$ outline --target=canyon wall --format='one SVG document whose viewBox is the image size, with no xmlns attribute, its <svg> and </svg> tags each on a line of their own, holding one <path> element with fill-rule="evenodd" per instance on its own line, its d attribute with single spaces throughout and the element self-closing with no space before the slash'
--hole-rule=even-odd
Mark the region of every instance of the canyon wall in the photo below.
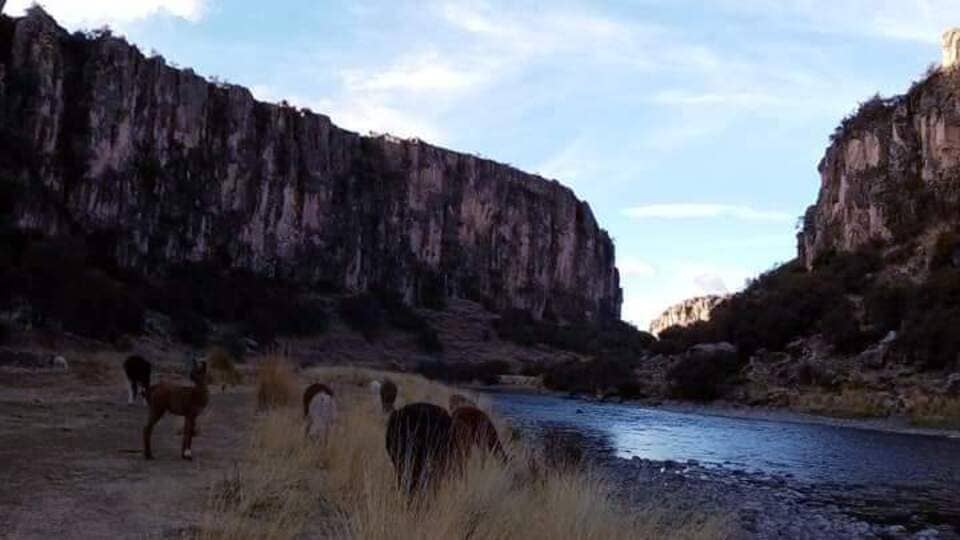
<svg viewBox="0 0 960 540">
<path fill-rule="evenodd" d="M 562 185 L 489 160 L 432 146 L 418 140 L 363 136 L 335 127 L 328 117 L 295 107 L 257 102 L 244 87 L 213 83 L 188 70 L 174 69 L 160 57 L 147 57 L 125 41 L 109 35 L 69 34 L 39 8 L 20 19 L 0 19 L 0 171 L 28 186 L 15 215 L 19 227 L 49 234 L 85 235 L 111 246 L 111 254 L 122 267 L 148 273 L 182 262 L 213 262 L 299 283 L 361 291 L 381 286 L 401 292 L 407 301 L 416 302 L 425 288 L 439 288 L 446 295 L 474 298 L 497 310 L 520 309 L 539 317 L 598 320 L 620 318 L 621 293 L 612 240 L 598 225 L 588 205 Z"/>
<path fill-rule="evenodd" d="M 960 216 L 960 71 L 954 66 L 933 70 L 923 80 L 916 82 L 907 94 L 888 99 L 875 98 L 863 104 L 857 113 L 847 118 L 837 130 L 819 166 L 821 185 L 817 201 L 805 214 L 802 231 L 798 235 L 799 255 L 810 268 L 819 257 L 838 251 L 855 251 L 869 247 L 906 247 L 905 258 L 928 258 L 930 244 L 936 233 L 955 228 Z"/>
</svg>

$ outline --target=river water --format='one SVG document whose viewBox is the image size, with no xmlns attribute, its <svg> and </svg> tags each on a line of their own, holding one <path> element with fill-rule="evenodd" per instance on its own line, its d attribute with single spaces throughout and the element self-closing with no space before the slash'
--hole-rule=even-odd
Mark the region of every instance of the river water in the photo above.
<svg viewBox="0 0 960 540">
<path fill-rule="evenodd" d="M 960 532 L 960 439 L 938 436 L 905 434 L 814 423 L 747 418 L 736 418 L 664 410 L 634 405 L 586 402 L 551 396 L 510 392 L 489 394 L 497 412 L 523 431 L 559 430 L 588 440 L 589 452 L 606 457 L 642 459 L 685 463 L 691 460 L 716 471 L 784 479 L 790 486 L 800 488 L 810 501 L 837 506 L 871 522 L 897 523 L 920 520 L 925 524 L 950 525 Z"/>
</svg>

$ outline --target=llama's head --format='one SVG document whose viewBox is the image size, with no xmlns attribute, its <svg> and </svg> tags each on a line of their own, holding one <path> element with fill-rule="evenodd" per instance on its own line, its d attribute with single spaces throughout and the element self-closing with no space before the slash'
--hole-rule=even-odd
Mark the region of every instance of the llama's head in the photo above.
<svg viewBox="0 0 960 540">
<path fill-rule="evenodd" d="M 190 373 L 190 380 L 199 385 L 207 382 L 207 361 L 194 361 Z"/>
</svg>

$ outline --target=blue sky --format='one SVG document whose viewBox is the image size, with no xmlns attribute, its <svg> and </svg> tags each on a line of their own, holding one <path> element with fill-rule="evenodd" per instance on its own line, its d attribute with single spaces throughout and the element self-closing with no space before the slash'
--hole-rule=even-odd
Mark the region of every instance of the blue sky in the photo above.
<svg viewBox="0 0 960 540">
<path fill-rule="evenodd" d="M 815 198 L 819 183 L 816 167 L 832 131 L 842 117 L 874 93 L 900 94 L 940 56 L 939 36 L 946 27 L 960 24 L 960 2 L 953 0 L 678 0 L 499 2 L 419 1 L 85 0 L 48 0 L 42 4 L 69 29 L 109 24 L 147 52 L 154 49 L 175 64 L 251 88 L 260 99 L 289 101 L 329 115 L 338 125 L 358 131 L 392 132 L 494 159 L 562 181 L 589 202 L 600 222 L 615 239 L 625 295 L 623 317 L 643 327 L 667 306 L 688 296 L 739 289 L 744 280 L 794 256 L 796 219 Z M 7 12 L 17 13 L 27 1 L 8 0 Z"/>
</svg>

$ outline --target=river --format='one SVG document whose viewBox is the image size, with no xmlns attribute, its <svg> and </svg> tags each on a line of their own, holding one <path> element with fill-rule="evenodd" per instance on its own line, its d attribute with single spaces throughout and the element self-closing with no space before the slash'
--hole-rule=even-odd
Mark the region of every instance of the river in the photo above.
<svg viewBox="0 0 960 540">
<path fill-rule="evenodd" d="M 698 413 L 678 412 L 629 404 L 587 402 L 547 395 L 505 392 L 488 393 L 497 412 L 523 431 L 537 433 L 548 430 L 582 438 L 591 456 L 616 463 L 625 460 L 691 464 L 686 470 L 714 477 L 738 477 L 744 483 L 772 481 L 795 495 L 801 505 L 833 508 L 867 522 L 917 530 L 933 526 L 951 535 L 960 532 L 960 439 L 942 436 L 907 434 L 818 423 L 750 418 L 736 418 Z"/>
</svg>

